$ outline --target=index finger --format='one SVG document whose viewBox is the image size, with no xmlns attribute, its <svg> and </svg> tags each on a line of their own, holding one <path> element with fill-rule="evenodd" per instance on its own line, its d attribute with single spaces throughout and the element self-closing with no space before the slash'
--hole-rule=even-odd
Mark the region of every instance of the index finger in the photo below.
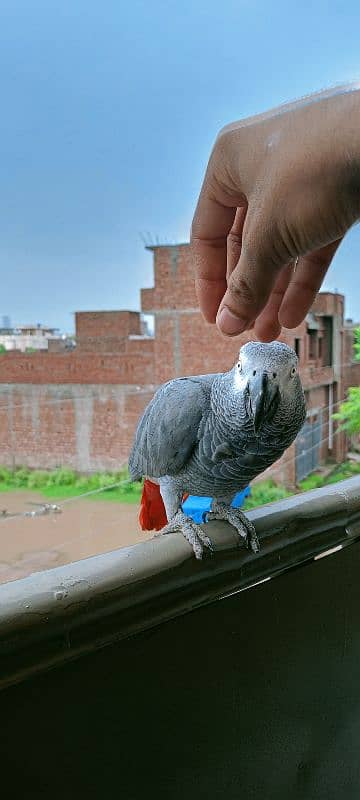
<svg viewBox="0 0 360 800">
<path fill-rule="evenodd" d="M 236 208 L 222 203 L 204 187 L 201 193 L 192 224 L 191 237 L 191 247 L 195 270 L 195 285 L 200 308 L 207 322 L 215 323 L 218 308 L 227 288 L 226 278 L 227 264 L 227 237 L 232 227 L 235 218 Z"/>
</svg>

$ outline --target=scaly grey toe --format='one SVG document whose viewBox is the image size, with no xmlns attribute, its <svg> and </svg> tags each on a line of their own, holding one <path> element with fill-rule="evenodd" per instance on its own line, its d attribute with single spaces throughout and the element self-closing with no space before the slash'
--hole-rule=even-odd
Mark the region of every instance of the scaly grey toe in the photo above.
<svg viewBox="0 0 360 800">
<path fill-rule="evenodd" d="M 179 510 L 166 526 L 161 530 L 161 534 L 166 534 L 174 532 L 181 532 L 184 537 L 188 542 L 190 544 L 197 559 L 202 559 L 205 547 L 213 553 L 213 546 L 211 540 L 203 531 L 201 527 L 197 524 L 183 512 Z"/>
<path fill-rule="evenodd" d="M 245 541 L 246 546 L 255 553 L 259 552 L 260 546 L 256 531 L 254 526 L 240 510 L 222 503 L 212 503 L 212 510 L 207 515 L 207 520 L 224 520 L 233 526 L 242 540 Z"/>
</svg>

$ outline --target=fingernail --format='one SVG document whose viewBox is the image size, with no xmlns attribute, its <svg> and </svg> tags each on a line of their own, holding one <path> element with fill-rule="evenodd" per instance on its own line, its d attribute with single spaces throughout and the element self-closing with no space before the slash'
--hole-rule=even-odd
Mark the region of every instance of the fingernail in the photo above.
<svg viewBox="0 0 360 800">
<path fill-rule="evenodd" d="M 228 307 L 224 306 L 219 313 L 217 319 L 217 323 L 221 331 L 225 334 L 230 336 L 234 336 L 239 334 L 243 332 L 247 327 L 249 321 L 235 315 Z"/>
</svg>

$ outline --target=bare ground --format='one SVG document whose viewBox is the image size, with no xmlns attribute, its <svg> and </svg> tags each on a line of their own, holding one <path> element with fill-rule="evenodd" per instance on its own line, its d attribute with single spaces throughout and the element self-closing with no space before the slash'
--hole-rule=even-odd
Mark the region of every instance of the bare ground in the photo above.
<svg viewBox="0 0 360 800">
<path fill-rule="evenodd" d="M 25 577 L 33 573 L 146 540 L 152 536 L 141 531 L 138 522 L 138 505 L 89 500 L 78 500 L 64 504 L 62 514 L 31 518 L 18 517 L 0 518 L 0 584 Z M 12 512 L 31 510 L 31 502 L 39 503 L 43 500 L 40 494 L 22 490 L 0 494 L 0 508 Z M 48 498 L 44 502 L 50 502 Z"/>
</svg>

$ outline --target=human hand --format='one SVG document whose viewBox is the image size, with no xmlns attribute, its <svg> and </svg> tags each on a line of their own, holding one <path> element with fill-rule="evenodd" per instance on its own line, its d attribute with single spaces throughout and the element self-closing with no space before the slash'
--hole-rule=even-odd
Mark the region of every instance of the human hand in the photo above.
<svg viewBox="0 0 360 800">
<path fill-rule="evenodd" d="M 342 237 L 360 216 L 360 90 L 346 88 L 321 94 L 227 126 L 219 135 L 211 155 L 193 221 L 191 243 L 195 263 L 196 285 L 200 307 L 207 321 L 216 322 L 220 330 L 227 335 L 236 335 L 253 326 L 259 339 L 270 340 L 278 336 L 282 327 L 297 327 L 311 306 Z"/>
</svg>

